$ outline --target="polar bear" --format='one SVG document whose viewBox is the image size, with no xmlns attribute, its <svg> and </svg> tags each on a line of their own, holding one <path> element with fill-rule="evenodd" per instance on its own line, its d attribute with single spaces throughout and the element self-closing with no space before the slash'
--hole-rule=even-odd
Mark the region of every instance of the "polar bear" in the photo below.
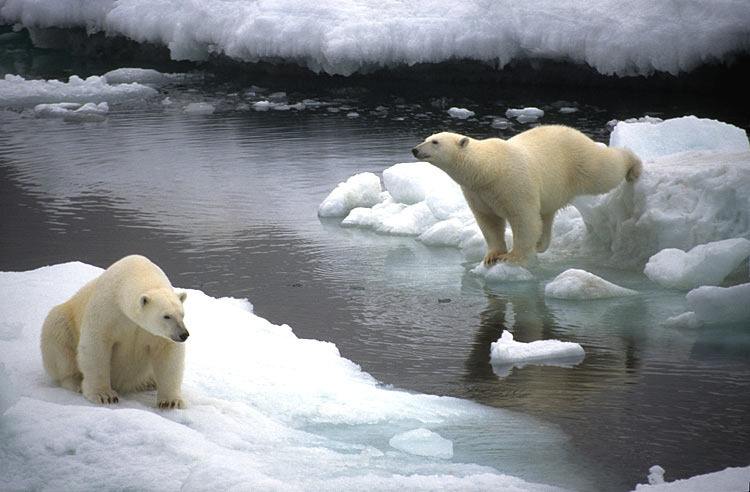
<svg viewBox="0 0 750 492">
<path fill-rule="evenodd" d="M 557 210 L 568 205 L 575 196 L 601 194 L 613 189 L 624 179 L 631 182 L 638 178 L 642 170 L 641 160 L 628 149 L 610 148 L 595 142 L 576 129 L 559 125 L 547 125 L 533 128 L 506 140 L 495 138 L 479 140 L 458 134 L 446 132 L 434 134 L 412 149 L 414 157 L 428 162 L 443 170 L 459 184 L 488 245 L 484 263 L 489 265 L 501 260 L 524 265 L 535 249 L 541 253 L 549 247 L 554 216 Z M 513 232 L 513 248 L 508 253 L 504 233 L 507 220 Z"/>
<path fill-rule="evenodd" d="M 157 403 L 160 408 L 185 408 L 181 394 L 185 349 L 184 341 L 190 336 L 183 322 L 184 315 L 183 304 L 187 293 L 175 292 L 167 277 L 159 267 L 143 256 L 130 255 L 114 263 L 98 277 L 85 284 L 71 299 L 51 309 L 43 325 L 41 337 L 41 350 L 45 370 L 60 385 L 73 391 L 80 392 L 93 403 L 118 403 L 118 392 L 157 389 Z"/>
</svg>

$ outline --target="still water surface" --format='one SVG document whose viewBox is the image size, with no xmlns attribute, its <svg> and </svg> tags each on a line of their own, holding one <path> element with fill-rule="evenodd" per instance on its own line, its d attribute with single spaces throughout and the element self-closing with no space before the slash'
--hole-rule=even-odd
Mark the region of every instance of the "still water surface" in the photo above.
<svg viewBox="0 0 750 492">
<path fill-rule="evenodd" d="M 165 89 L 175 104 L 113 105 L 107 122 L 82 124 L 36 119 L 18 111 L 0 111 L 0 269 L 24 270 L 75 259 L 104 267 L 123 255 L 140 252 L 162 266 L 176 286 L 201 289 L 212 296 L 249 297 L 258 315 L 291 326 L 298 336 L 334 342 L 342 353 L 385 384 L 414 391 L 460 397 L 534 416 L 559 427 L 570 438 L 567 460 L 578 463 L 580 479 L 546 475 L 571 486 L 624 491 L 643 481 L 650 465 L 661 464 L 669 480 L 750 463 L 750 339 L 747 332 L 730 326 L 683 331 L 661 328 L 658 322 L 683 310 L 684 294 L 656 289 L 641 273 L 606 269 L 590 258 L 568 260 L 538 273 L 539 281 L 489 290 L 469 274 L 458 250 L 425 247 L 413 240 L 341 228 L 336 220 L 319 220 L 316 206 L 337 183 L 362 171 L 379 172 L 397 162 L 411 161 L 409 149 L 433 131 L 449 129 L 479 136 L 512 135 L 524 129 L 520 124 L 503 132 L 490 128 L 488 116 L 505 112 L 491 100 L 473 103 L 479 119 L 470 123 L 446 119 L 444 111 L 427 101 L 364 93 L 343 98 L 337 93 L 305 94 L 345 108 L 335 114 L 325 109 L 261 113 L 235 110 L 243 89 L 215 83 Z M 553 338 L 581 343 L 588 356 L 575 368 L 529 366 L 498 376 L 489 363 L 489 346 L 507 328 L 521 341 Z M 648 110 L 667 116 L 687 114 L 695 108 L 648 106 L 626 95 L 590 105 L 577 93 L 580 112 L 561 116 L 550 107 L 545 122 L 562 122 L 580 128 L 599 141 L 606 141 L 608 119 L 643 115 Z M 584 268 L 644 294 L 613 301 L 566 302 L 544 299 L 543 284 L 565 268 Z M 494 455 L 525 452 L 522 441 L 505 442 L 496 435 L 470 459 L 501 468 Z M 180 108 L 192 100 L 211 100 L 218 108 L 214 115 L 190 116 Z M 506 105 L 542 105 L 555 101 L 542 95 L 523 99 L 506 95 Z M 528 463 L 527 479 L 539 479 L 532 470 L 557 466 L 553 463 Z M 359 119 L 345 116 L 351 109 L 361 113 Z M 375 112 L 376 105 L 388 106 L 388 113 Z"/>
</svg>

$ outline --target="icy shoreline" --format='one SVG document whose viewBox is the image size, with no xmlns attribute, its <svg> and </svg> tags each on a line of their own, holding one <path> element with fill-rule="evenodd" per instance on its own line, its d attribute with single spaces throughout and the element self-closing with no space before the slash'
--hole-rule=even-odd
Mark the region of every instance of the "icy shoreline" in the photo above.
<svg viewBox="0 0 750 492">
<path fill-rule="evenodd" d="M 467 2 L 453 6 L 447 16 L 444 3 L 428 0 L 413 2 L 390 2 L 386 8 L 379 2 L 363 0 L 345 3 L 326 1 L 313 4 L 292 0 L 268 4 L 241 1 L 223 2 L 216 0 L 199 4 L 135 0 L 92 2 L 68 0 L 50 3 L 21 0 L 0 0 L 0 21 L 30 28 L 84 28 L 88 33 L 99 32 L 168 47 L 172 59 L 201 61 L 216 53 L 248 62 L 266 61 L 295 63 L 316 72 L 343 75 L 368 72 L 380 68 L 468 59 L 501 68 L 516 60 L 537 59 L 570 61 L 591 66 L 601 74 L 622 76 L 688 72 L 707 62 L 729 62 L 734 55 L 749 52 L 750 6 L 741 2 L 724 2 L 655 5 L 637 0 L 626 2 L 606 1 L 593 6 L 567 1 L 563 3 L 538 0 L 530 4 L 489 4 L 485 2 Z M 679 50 L 665 50 L 664 46 L 680 46 Z"/>
</svg>

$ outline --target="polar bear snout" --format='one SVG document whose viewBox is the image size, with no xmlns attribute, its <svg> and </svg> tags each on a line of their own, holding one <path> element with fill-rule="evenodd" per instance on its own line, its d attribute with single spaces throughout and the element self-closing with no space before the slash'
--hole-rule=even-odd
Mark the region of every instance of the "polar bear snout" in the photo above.
<svg viewBox="0 0 750 492">
<path fill-rule="evenodd" d="M 416 147 L 415 146 L 412 150 L 412 154 L 417 158 L 419 158 L 419 149 Z"/>
<path fill-rule="evenodd" d="M 171 337 L 173 341 L 180 343 L 186 341 L 189 336 L 189 332 L 184 326 L 180 325 L 173 333 Z"/>
</svg>

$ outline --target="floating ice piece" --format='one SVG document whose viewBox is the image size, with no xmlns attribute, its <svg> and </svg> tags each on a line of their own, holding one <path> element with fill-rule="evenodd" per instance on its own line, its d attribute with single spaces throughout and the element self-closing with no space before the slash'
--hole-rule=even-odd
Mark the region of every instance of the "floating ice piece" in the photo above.
<svg viewBox="0 0 750 492">
<path fill-rule="evenodd" d="M 585 352 L 581 345 L 573 342 L 565 342 L 558 340 L 542 340 L 526 343 L 514 341 L 512 333 L 504 329 L 500 339 L 491 344 L 490 354 L 491 364 L 499 366 L 512 366 L 521 367 L 528 364 L 559 365 L 567 366 L 579 364 L 585 356 Z"/>
<path fill-rule="evenodd" d="M 508 120 L 504 118 L 497 118 L 497 117 L 492 119 L 491 126 L 493 128 L 499 129 L 503 130 L 508 128 L 511 126 L 511 122 Z"/>
<path fill-rule="evenodd" d="M 538 108 L 532 107 L 526 107 L 528 108 L 516 109 L 508 109 L 505 114 L 507 118 L 514 118 L 520 123 L 525 123 L 532 122 L 536 121 L 544 116 L 544 111 Z"/>
<path fill-rule="evenodd" d="M 360 116 L 360 114 L 356 112 L 352 111 L 353 112 L 349 112 L 345 115 L 349 118 L 359 118 Z"/>
<path fill-rule="evenodd" d="M 703 324 L 692 310 L 675 316 L 670 317 L 661 323 L 661 326 L 672 328 L 681 328 L 694 329 L 699 327 Z"/>
<path fill-rule="evenodd" d="M 656 485 L 664 483 L 664 475 L 665 471 L 662 467 L 658 465 L 653 465 L 655 466 L 650 467 L 648 476 L 647 477 L 649 485 Z"/>
<path fill-rule="evenodd" d="M 488 283 L 518 282 L 529 281 L 534 279 L 533 275 L 526 268 L 504 262 L 499 262 L 489 267 L 482 262 L 472 269 L 471 273 L 481 277 Z"/>
<path fill-rule="evenodd" d="M 357 207 L 372 207 L 381 201 L 381 186 L 380 179 L 373 173 L 365 172 L 353 176 L 338 185 L 323 201 L 319 206 L 318 213 L 319 217 L 344 217 L 353 209 Z"/>
<path fill-rule="evenodd" d="M 461 243 L 462 232 L 465 228 L 464 222 L 456 217 L 438 222 L 421 234 L 417 239 L 427 245 L 434 246 L 448 246 L 459 247 Z"/>
<path fill-rule="evenodd" d="M 659 157 L 682 152 L 704 150 L 732 152 L 750 151 L 750 147 L 746 133 L 743 129 L 716 120 L 687 116 L 656 122 L 647 121 L 641 122 L 618 122 L 610 136 L 610 146 L 629 148 L 645 161 Z"/>
<path fill-rule="evenodd" d="M 261 100 L 263 101 L 258 101 L 252 104 L 252 108 L 256 111 L 267 111 L 271 108 L 272 104 L 271 102 L 266 100 Z"/>
<path fill-rule="evenodd" d="M 27 80 L 20 76 L 7 74 L 0 82 L 0 106 L 29 106 L 43 103 L 76 102 L 80 103 L 93 102 L 106 102 L 110 103 L 136 99 L 143 99 L 157 95 L 157 91 L 150 87 L 136 83 L 111 85 L 103 77 L 93 76 L 83 79 L 74 75 L 69 78 L 68 82 L 63 82 L 56 80 Z"/>
<path fill-rule="evenodd" d="M 567 114 L 578 112 L 580 110 L 576 107 L 560 107 L 559 110 L 560 113 Z"/>
<path fill-rule="evenodd" d="M 102 75 L 102 78 L 106 79 L 107 83 L 111 84 L 134 83 L 144 84 L 157 86 L 172 82 L 184 80 L 187 78 L 187 75 L 182 73 L 163 73 L 153 69 L 131 68 L 120 68 L 108 72 Z"/>
<path fill-rule="evenodd" d="M 741 238 L 718 241 L 696 246 L 687 252 L 674 248 L 665 249 L 650 258 L 644 269 L 644 273 L 653 281 L 665 287 L 689 290 L 704 285 L 719 285 L 725 277 L 737 269 L 740 264 L 750 256 L 750 240 Z"/>
<path fill-rule="evenodd" d="M 460 193 L 460 187 L 444 172 L 438 168 L 426 162 L 410 162 L 396 164 L 383 171 L 383 183 L 385 188 L 391 195 L 394 201 L 407 204 L 413 204 L 425 200 L 428 194 L 432 192 L 441 193 L 443 189 L 448 189 L 450 193 Z"/>
<path fill-rule="evenodd" d="M 582 300 L 598 299 L 638 295 L 636 291 L 619 286 L 603 279 L 589 272 L 578 269 L 568 269 L 561 273 L 553 280 L 545 286 L 545 296 L 559 299 Z"/>
<path fill-rule="evenodd" d="M 193 102 L 195 103 L 190 103 L 184 108 L 184 112 L 189 114 L 198 115 L 209 115 L 215 113 L 215 108 L 212 104 L 205 102 Z"/>
<path fill-rule="evenodd" d="M 738 468 L 729 468 L 716 472 L 695 476 L 685 479 L 676 480 L 672 482 L 659 482 L 659 472 L 652 467 L 648 476 L 649 484 L 638 484 L 633 492 L 695 492 L 718 491 L 730 491 L 743 492 L 747 490 L 747 485 L 750 481 L 750 467 Z M 650 483 L 653 477 L 655 483 Z"/>
<path fill-rule="evenodd" d="M 453 118 L 460 119 L 464 120 L 475 115 L 475 112 L 464 108 L 452 107 L 447 110 L 449 115 Z"/>
<path fill-rule="evenodd" d="M 425 428 L 420 428 L 398 434 L 392 437 L 389 441 L 389 445 L 396 449 L 413 455 L 446 459 L 451 459 L 453 456 L 453 442 Z"/>
<path fill-rule="evenodd" d="M 750 283 L 728 287 L 703 286 L 690 291 L 686 296 L 688 308 L 694 311 L 697 319 L 704 322 L 717 323 L 729 323 L 745 321 L 750 321 Z"/>
<path fill-rule="evenodd" d="M 34 112 L 36 117 L 45 118 L 61 118 L 67 121 L 77 121 L 81 122 L 90 121 L 101 121 L 105 120 L 109 110 L 108 104 L 105 102 L 97 104 L 93 103 L 87 103 L 83 105 L 76 103 L 61 103 L 41 104 L 34 106 Z"/>
</svg>

